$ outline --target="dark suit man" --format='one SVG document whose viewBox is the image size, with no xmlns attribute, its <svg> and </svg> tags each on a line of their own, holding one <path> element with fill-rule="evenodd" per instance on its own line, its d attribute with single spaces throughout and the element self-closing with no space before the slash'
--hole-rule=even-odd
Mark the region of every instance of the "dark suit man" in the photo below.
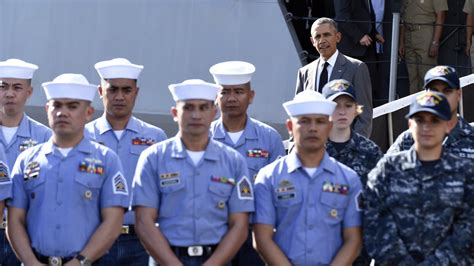
<svg viewBox="0 0 474 266">
<path fill-rule="evenodd" d="M 379 60 L 376 51 L 376 43 L 384 44 L 384 39 L 380 33 L 376 30 L 376 16 L 370 0 L 334 0 L 335 12 L 335 19 L 338 24 L 338 29 L 342 36 L 341 40 L 337 47 L 339 51 L 346 55 L 356 58 L 366 63 L 368 67 L 371 79 L 371 83 L 373 91 L 373 97 L 379 100 L 382 93 L 378 91 L 383 89 L 378 84 L 380 83 L 379 79 L 381 75 L 378 73 L 379 67 L 377 61 Z"/>
<path fill-rule="evenodd" d="M 337 29 L 337 25 L 334 20 L 327 18 L 320 18 L 313 23 L 311 30 L 311 42 L 321 56 L 316 60 L 298 70 L 296 86 L 296 93 L 306 90 L 314 90 L 321 91 L 322 87 L 328 81 L 336 79 L 344 79 L 350 82 L 354 85 L 359 103 L 364 106 L 364 111 L 354 125 L 354 130 L 363 136 L 370 137 L 372 126 L 372 88 L 369 73 L 366 64 L 358 60 L 344 55 L 337 50 L 337 44 L 341 39 L 341 34 Z M 325 63 L 328 66 L 324 67 Z"/>
</svg>

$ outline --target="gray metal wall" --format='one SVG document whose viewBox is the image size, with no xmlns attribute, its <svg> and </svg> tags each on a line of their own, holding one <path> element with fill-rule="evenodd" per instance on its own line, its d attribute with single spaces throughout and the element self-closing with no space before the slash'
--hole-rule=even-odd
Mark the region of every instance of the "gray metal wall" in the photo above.
<svg viewBox="0 0 474 266">
<path fill-rule="evenodd" d="M 139 81 L 141 90 L 135 111 L 148 120 L 165 128 L 170 135 L 176 129 L 168 115 L 173 102 L 167 88 L 168 84 L 175 83 L 191 78 L 200 78 L 212 82 L 208 69 L 214 63 L 227 60 L 245 60 L 253 63 L 257 70 L 251 83 L 256 92 L 256 98 L 249 113 L 256 118 L 274 125 L 283 133 L 282 123 L 287 118 L 280 104 L 293 97 L 297 69 L 301 66 L 297 53 L 277 0 L 88 0 L 0 0 L 0 60 L 18 58 L 40 65 L 33 81 L 36 90 L 29 102 L 29 111 L 36 112 L 34 116 L 44 122 L 46 117 L 41 107 L 45 102 L 45 96 L 40 84 L 51 80 L 59 74 L 68 72 L 84 74 L 91 83 L 98 84 L 99 80 L 93 66 L 96 62 L 117 57 L 125 57 L 134 62 L 145 66 Z M 101 114 L 101 104 L 98 96 L 94 104 Z"/>
</svg>

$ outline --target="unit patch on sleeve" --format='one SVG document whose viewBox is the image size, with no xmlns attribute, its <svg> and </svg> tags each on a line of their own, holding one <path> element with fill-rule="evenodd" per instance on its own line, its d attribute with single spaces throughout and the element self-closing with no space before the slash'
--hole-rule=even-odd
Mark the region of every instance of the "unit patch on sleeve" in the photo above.
<svg viewBox="0 0 474 266">
<path fill-rule="evenodd" d="M 117 172 L 113 178 L 113 190 L 114 194 L 120 194 L 127 195 L 129 194 L 128 189 L 128 187 L 125 179 L 122 173 L 121 172 Z"/>
<path fill-rule="evenodd" d="M 365 204 L 363 195 L 362 190 L 358 192 L 355 197 L 356 210 L 360 212 L 365 208 Z"/>
<path fill-rule="evenodd" d="M 237 184 L 238 192 L 238 198 L 241 199 L 249 200 L 253 200 L 253 189 L 250 181 L 248 177 L 247 176 L 243 176 Z"/>
<path fill-rule="evenodd" d="M 2 184 L 11 183 L 11 180 L 9 176 L 9 170 L 7 165 L 2 161 L 0 161 L 0 185 Z"/>
</svg>

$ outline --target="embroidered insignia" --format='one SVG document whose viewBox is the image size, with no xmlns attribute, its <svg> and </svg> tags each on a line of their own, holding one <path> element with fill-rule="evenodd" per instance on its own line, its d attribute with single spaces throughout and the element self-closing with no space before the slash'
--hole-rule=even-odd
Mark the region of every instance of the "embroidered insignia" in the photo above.
<svg viewBox="0 0 474 266">
<path fill-rule="evenodd" d="M 433 75 L 438 76 L 442 76 L 446 75 L 450 73 L 450 69 L 448 67 L 444 66 L 436 66 L 430 70 L 430 74 Z"/>
<path fill-rule="evenodd" d="M 160 174 L 160 179 L 166 179 L 175 178 L 180 176 L 180 173 L 178 172 L 174 172 L 172 173 L 166 173 Z"/>
<path fill-rule="evenodd" d="M 431 107 L 438 105 L 442 100 L 442 98 L 438 95 L 437 95 L 430 91 L 428 91 L 424 93 L 416 98 L 417 102 L 422 106 Z"/>
<path fill-rule="evenodd" d="M 252 149 L 247 151 L 247 157 L 256 158 L 268 158 L 270 154 L 269 153 L 268 151 L 261 149 Z"/>
<path fill-rule="evenodd" d="M 40 165 L 39 163 L 35 161 L 32 161 L 27 164 L 24 174 L 24 179 L 25 181 L 36 178 L 39 176 L 40 169 Z"/>
<path fill-rule="evenodd" d="M 234 185 L 235 185 L 235 180 L 232 178 L 223 177 L 217 176 L 211 176 L 211 181 L 225 184 Z"/>
<path fill-rule="evenodd" d="M 248 177 L 247 176 L 243 176 L 239 181 L 237 184 L 238 192 L 238 198 L 242 200 L 249 199 L 249 200 L 253 200 L 253 189 L 250 181 Z"/>
<path fill-rule="evenodd" d="M 0 161 L 0 184 L 5 183 L 11 183 L 11 181 L 9 175 L 9 170 L 7 165 L 2 161 Z"/>
<path fill-rule="evenodd" d="M 281 187 L 285 187 L 292 186 L 292 183 L 287 179 L 282 179 L 281 181 L 280 179 L 279 186 Z"/>
<path fill-rule="evenodd" d="M 84 161 L 80 162 L 79 169 L 79 171 L 84 172 L 96 174 L 101 175 L 105 174 L 104 173 L 104 169 L 102 161 L 100 160 L 95 159 L 91 158 L 86 158 Z"/>
<path fill-rule="evenodd" d="M 128 195 L 128 187 L 126 181 L 126 180 L 121 172 L 117 172 L 113 178 L 113 193 L 116 194 Z"/>
<path fill-rule="evenodd" d="M 344 91 L 348 89 L 350 85 L 348 83 L 341 80 L 342 81 L 337 81 L 332 83 L 330 89 L 334 91 Z"/>
<path fill-rule="evenodd" d="M 19 151 L 21 152 L 25 150 L 38 144 L 38 141 L 31 139 L 27 139 L 29 140 L 26 140 L 21 143 L 20 143 L 19 147 Z"/>
<path fill-rule="evenodd" d="M 349 192 L 349 187 L 348 185 L 336 184 L 331 183 L 331 182 L 326 181 L 323 183 L 322 190 L 324 192 L 336 193 L 338 194 L 347 195 Z"/>
<path fill-rule="evenodd" d="M 154 139 L 142 137 L 137 137 L 131 140 L 133 146 L 134 145 L 145 145 L 150 146 L 157 142 Z"/>
</svg>

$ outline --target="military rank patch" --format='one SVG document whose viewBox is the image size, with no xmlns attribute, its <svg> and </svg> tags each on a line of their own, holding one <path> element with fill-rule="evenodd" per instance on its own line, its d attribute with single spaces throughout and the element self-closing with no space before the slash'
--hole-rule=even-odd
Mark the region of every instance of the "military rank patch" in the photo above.
<svg viewBox="0 0 474 266">
<path fill-rule="evenodd" d="M 269 152 L 265 150 L 261 149 L 252 149 L 247 151 L 247 157 L 256 158 L 268 158 L 269 156 Z"/>
<path fill-rule="evenodd" d="M 79 169 L 79 171 L 84 172 L 96 174 L 101 175 L 105 174 L 104 173 L 104 169 L 102 161 L 100 160 L 95 159 L 91 158 L 86 158 L 85 160 L 80 162 Z"/>
<path fill-rule="evenodd" d="M 131 140 L 133 146 L 134 145 L 145 145 L 150 146 L 157 142 L 154 139 L 142 137 L 137 137 Z"/>
<path fill-rule="evenodd" d="M 349 187 L 348 185 L 338 184 L 334 184 L 330 182 L 326 181 L 323 184 L 322 191 L 325 192 L 335 193 L 339 194 L 346 195 L 349 193 Z"/>
<path fill-rule="evenodd" d="M 363 195 L 362 190 L 358 192 L 355 197 L 356 206 L 356 210 L 360 212 L 365 208 L 365 204 Z"/>
<path fill-rule="evenodd" d="M 21 152 L 25 150 L 38 144 L 38 142 L 32 139 L 27 139 L 29 140 L 26 140 L 20 143 L 19 147 L 19 151 Z"/>
<path fill-rule="evenodd" d="M 35 161 L 32 161 L 27 164 L 24 174 L 24 180 L 27 181 L 38 177 L 39 175 L 40 169 L 40 165 L 39 163 Z"/>
<path fill-rule="evenodd" d="M 235 180 L 232 178 L 223 177 L 217 176 L 211 176 L 211 181 L 225 184 L 234 185 L 235 185 Z"/>
<path fill-rule="evenodd" d="M 252 200 L 253 198 L 253 189 L 250 181 L 248 177 L 247 176 L 243 176 L 239 181 L 237 184 L 238 192 L 238 198 L 241 199 L 248 199 Z"/>
<path fill-rule="evenodd" d="M 116 194 L 128 195 L 129 194 L 127 185 L 126 180 L 121 172 L 117 172 L 113 178 L 113 193 Z"/>
<path fill-rule="evenodd" d="M 9 175 L 9 170 L 7 164 L 2 161 L 0 161 L 0 184 L 9 183 L 11 182 Z"/>
<path fill-rule="evenodd" d="M 176 178 L 180 176 L 180 173 L 178 172 L 174 172 L 172 173 L 163 173 L 159 175 L 160 179 L 167 179 Z"/>
</svg>

